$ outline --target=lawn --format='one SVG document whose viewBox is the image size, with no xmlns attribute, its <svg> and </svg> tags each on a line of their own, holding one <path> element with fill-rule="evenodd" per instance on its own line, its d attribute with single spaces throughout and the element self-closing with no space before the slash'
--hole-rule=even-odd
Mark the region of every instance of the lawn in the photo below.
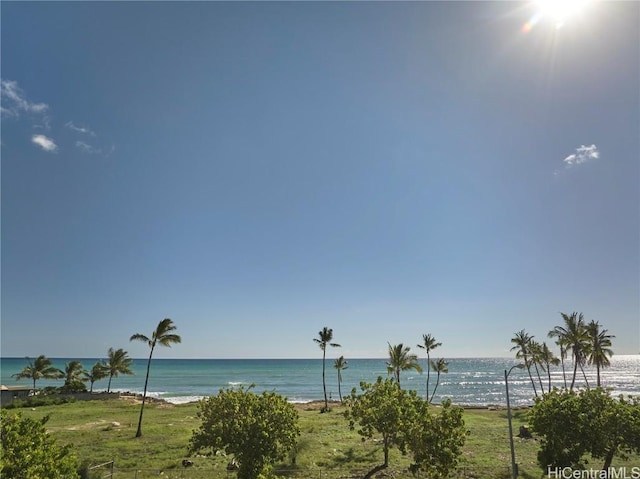
<svg viewBox="0 0 640 479">
<path fill-rule="evenodd" d="M 143 479 L 155 477 L 194 479 L 216 477 L 235 477 L 225 469 L 231 458 L 220 455 L 188 457 L 187 450 L 192 431 L 199 426 L 197 404 L 174 405 L 159 403 L 148 404 L 145 408 L 142 438 L 135 438 L 140 406 L 126 399 L 80 402 L 66 404 L 22 409 L 24 415 L 37 418 L 49 415 L 48 430 L 62 444 L 71 444 L 81 462 L 95 464 L 114 461 L 115 477 Z M 276 468 L 279 474 L 295 478 L 339 479 L 361 477 L 374 466 L 382 462 L 382 449 L 375 441 L 363 441 L 355 431 L 350 431 L 340 406 L 334 406 L 330 413 L 321 414 L 314 405 L 299 405 L 301 435 L 295 452 L 286 463 Z M 506 410 L 468 409 L 464 413 L 465 425 L 469 432 L 457 477 L 497 479 L 510 477 L 510 450 Z M 514 437 L 515 451 L 521 477 L 526 479 L 543 477 L 542 471 L 536 463 L 538 445 L 535 439 L 522 439 Z M 394 449 L 390 458 L 390 468 L 382 472 L 380 477 L 408 478 L 413 476 L 406 470 L 410 460 Z M 520 425 L 526 424 L 526 410 L 515 410 L 513 416 L 513 425 L 516 434 Z M 627 461 L 614 460 L 614 466 L 636 466 L 640 464 L 640 457 L 635 456 Z M 194 465 L 185 469 L 182 465 L 183 458 L 191 460 Z M 596 461 L 593 467 L 600 467 L 600 462 Z"/>
</svg>

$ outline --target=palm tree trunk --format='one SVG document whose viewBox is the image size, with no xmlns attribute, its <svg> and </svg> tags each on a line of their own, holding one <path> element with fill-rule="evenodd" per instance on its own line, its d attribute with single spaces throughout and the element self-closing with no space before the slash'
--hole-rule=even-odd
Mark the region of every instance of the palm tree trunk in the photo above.
<svg viewBox="0 0 640 479">
<path fill-rule="evenodd" d="M 110 392 L 110 388 L 111 382 L 113 376 L 112 373 L 109 377 L 107 392 L 108 393 Z"/>
<path fill-rule="evenodd" d="M 326 388 L 325 373 L 325 365 L 326 349 L 326 345 L 324 350 L 323 348 L 323 367 L 322 371 L 323 387 L 325 406 L 325 410 L 328 410 L 328 404 Z"/>
<path fill-rule="evenodd" d="M 430 356 L 428 351 L 427 354 L 427 367 L 426 390 L 426 394 L 425 398 L 428 402 L 429 398 L 429 390 L 430 370 Z"/>
<path fill-rule="evenodd" d="M 586 387 L 588 388 L 590 387 L 587 379 L 586 374 L 582 365 L 580 365 L 580 368 L 583 375 L 584 381 L 585 379 Z"/>
<path fill-rule="evenodd" d="M 437 374 L 437 380 L 436 385 L 434 388 L 433 394 L 432 395 L 429 401 L 430 404 L 432 402 L 436 392 L 437 388 L 439 384 L 440 371 L 438 371 Z"/>
<path fill-rule="evenodd" d="M 530 363 L 525 357 L 525 363 L 532 386 L 534 391 L 535 397 L 538 397 L 538 395 L 534 381 L 531 372 Z"/>
<path fill-rule="evenodd" d="M 144 388 L 143 397 L 140 412 L 138 425 L 136 435 L 135 437 L 137 438 L 142 436 L 142 430 L 141 428 L 144 408 L 146 399 L 146 395 L 147 389 L 150 370 L 151 361 L 153 352 L 153 347 L 152 345 L 148 362 L 145 381 Z"/>
<path fill-rule="evenodd" d="M 597 386 L 598 388 L 601 386 L 600 373 L 600 367 L 599 363 L 596 362 L 597 374 Z"/>
<path fill-rule="evenodd" d="M 536 361 L 534 361 L 534 366 L 536 370 L 537 375 L 539 382 L 542 396 L 543 394 L 544 396 L 544 390 L 543 385 L 540 374 L 538 366 Z"/>
<path fill-rule="evenodd" d="M 565 367 L 564 359 L 563 357 L 564 355 L 561 350 L 561 362 L 563 375 L 564 385 L 565 391 L 567 388 L 567 383 Z"/>
<path fill-rule="evenodd" d="M 574 386 L 577 374 L 578 362 L 578 360 L 576 356 L 574 354 L 573 358 L 574 364 L 574 368 L 572 380 L 570 388 L 571 392 L 572 391 Z"/>
</svg>

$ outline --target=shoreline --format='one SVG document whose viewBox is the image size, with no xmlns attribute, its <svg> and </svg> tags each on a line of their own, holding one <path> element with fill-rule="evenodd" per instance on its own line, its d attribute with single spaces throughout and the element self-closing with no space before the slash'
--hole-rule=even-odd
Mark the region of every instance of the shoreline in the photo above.
<svg viewBox="0 0 640 479">
<path fill-rule="evenodd" d="M 286 401 L 298 408 L 308 410 L 319 410 L 323 408 L 325 403 L 323 399 L 315 399 L 306 401 Z M 480 405 L 460 405 L 452 401 L 452 405 L 461 407 L 465 410 L 478 410 L 497 411 L 506 410 L 506 405 L 492 404 Z M 172 407 L 187 404 L 197 404 L 200 399 L 191 401 L 177 403 L 161 398 L 147 396 L 145 401 L 148 403 L 155 403 L 161 405 L 166 405 Z M 124 392 L 113 398 L 133 402 L 131 403 L 140 404 L 142 400 L 142 394 L 128 392 Z M 518 405 L 510 407 L 513 410 L 523 410 L 530 409 L 533 405 Z M 330 406 L 335 407 L 343 405 L 341 401 L 332 399 L 327 401 Z M 441 407 L 441 403 L 430 403 L 435 407 Z M 205 399 L 209 396 L 204 396 L 201 399 Z"/>
</svg>

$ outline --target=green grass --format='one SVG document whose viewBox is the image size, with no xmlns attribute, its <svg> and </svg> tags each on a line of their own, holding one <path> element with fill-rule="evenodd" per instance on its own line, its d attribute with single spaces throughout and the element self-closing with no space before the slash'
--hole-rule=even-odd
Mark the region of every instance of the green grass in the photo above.
<svg viewBox="0 0 640 479">
<path fill-rule="evenodd" d="M 140 406 L 124 400 L 106 400 L 56 405 L 22 409 L 24 415 L 36 418 L 50 415 L 47 429 L 62 444 L 72 444 L 80 461 L 95 464 L 115 460 L 115 477 L 144 479 L 154 477 L 196 479 L 207 477 L 236 477 L 225 470 L 230 458 L 223 455 L 189 457 L 195 465 L 185 470 L 180 463 L 187 457 L 187 447 L 193 430 L 199 426 L 196 404 L 171 406 L 157 403 L 146 404 L 143 425 L 143 437 L 135 438 Z M 373 439 L 363 442 L 357 432 L 351 431 L 342 415 L 343 408 L 337 405 L 328 413 L 320 414 L 318 409 L 303 406 L 299 408 L 301 434 L 293 464 L 293 458 L 277 468 L 278 473 L 295 478 L 333 479 L 362 477 L 364 473 L 382 462 L 382 449 Z M 506 411 L 478 410 L 465 410 L 465 425 L 469 432 L 458 477 L 485 479 L 509 478 L 510 452 Z M 528 479 L 544 477 L 536 462 L 538 444 L 536 440 L 525 440 L 514 437 L 515 450 L 521 478 Z M 383 472 L 383 477 L 413 478 L 406 470 L 410 460 L 393 449 L 390 459 L 390 469 Z M 526 424 L 526 410 L 515 410 L 513 416 L 513 427 L 516 434 L 520 425 Z M 614 466 L 631 466 L 640 464 L 640 456 L 635 456 L 627 461 L 614 460 Z M 594 468 L 601 464 L 596 460 Z"/>
</svg>

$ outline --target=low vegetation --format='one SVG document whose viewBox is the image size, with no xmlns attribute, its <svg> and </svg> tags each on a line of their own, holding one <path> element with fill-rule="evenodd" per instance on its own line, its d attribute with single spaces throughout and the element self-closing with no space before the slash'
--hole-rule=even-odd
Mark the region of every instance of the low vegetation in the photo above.
<svg viewBox="0 0 640 479">
<path fill-rule="evenodd" d="M 227 472 L 227 466 L 233 458 L 222 453 L 188 455 L 188 449 L 193 433 L 202 425 L 197 404 L 172 405 L 159 402 L 149 403 L 145 411 L 145 434 L 140 438 L 134 438 L 140 404 L 132 399 L 114 399 L 21 409 L 23 416 L 39 421 L 46 416 L 50 417 L 45 427 L 61 447 L 68 444 L 81 464 L 100 464 L 115 460 L 116 477 L 146 479 L 161 477 L 170 478 L 201 479 L 207 477 L 235 477 L 235 473 Z M 287 458 L 273 466 L 274 474 L 296 478 L 361 478 L 380 462 L 383 452 L 378 438 L 363 440 L 356 430 L 350 430 L 348 422 L 343 415 L 347 408 L 334 402 L 330 413 L 319 415 L 323 402 L 295 405 L 299 415 L 300 438 Z M 455 477 L 485 479 L 509 478 L 510 453 L 506 410 L 468 409 L 462 414 L 467 434 Z M 516 457 L 521 477 L 525 479 L 541 478 L 541 470 L 537 460 L 540 443 L 539 438 L 525 439 L 514 437 Z M 389 453 L 390 467 L 383 472 L 387 477 L 408 478 L 415 477 L 409 470 L 413 458 L 393 448 Z M 632 467 L 640 464 L 640 455 L 631 453 L 626 460 L 615 456 L 611 465 Z M 513 416 L 514 431 L 528 422 L 528 409 L 515 409 Z M 185 459 L 193 464 L 187 468 L 182 465 Z M 428 477 L 420 472 L 417 477 Z M 441 408 L 432 406 L 436 412 Z"/>
</svg>

